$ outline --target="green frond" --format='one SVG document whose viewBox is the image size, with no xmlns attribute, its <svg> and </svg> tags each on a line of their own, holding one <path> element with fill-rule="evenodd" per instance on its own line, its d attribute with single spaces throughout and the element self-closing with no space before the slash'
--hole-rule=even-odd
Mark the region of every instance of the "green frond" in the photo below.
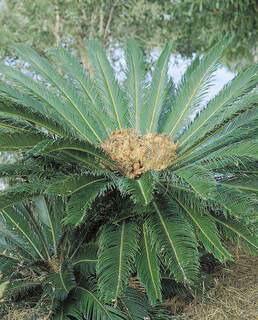
<svg viewBox="0 0 258 320">
<path fill-rule="evenodd" d="M 124 222 L 120 225 L 104 225 L 104 226 L 100 233 L 99 247 L 97 268 L 98 282 L 101 294 L 105 301 L 116 301 L 123 293 L 124 289 L 128 283 L 128 279 L 133 269 L 133 261 L 134 263 L 137 248 L 138 228 L 136 224 L 131 222 Z"/>
<path fill-rule="evenodd" d="M 80 94 L 82 94 L 85 101 L 87 101 L 87 107 L 94 116 L 99 122 L 104 132 L 105 130 L 105 138 L 110 134 L 110 130 L 114 126 L 113 122 L 108 115 L 102 105 L 100 100 L 98 96 L 98 92 L 97 88 L 95 84 L 86 73 L 84 69 L 76 58 L 71 55 L 68 51 L 62 48 L 57 49 L 50 51 L 51 56 L 54 60 L 58 64 L 60 68 L 64 69 L 64 72 L 67 72 L 69 77 L 73 79 L 80 90 Z"/>
<path fill-rule="evenodd" d="M 124 310 L 128 317 L 128 320 L 136 320 L 149 319 L 149 311 L 150 307 L 145 295 L 141 292 L 140 291 L 133 288 L 128 287 L 125 291 L 124 295 L 119 301 L 122 309 Z"/>
<path fill-rule="evenodd" d="M 33 199 L 33 207 L 35 214 L 35 218 L 42 226 L 42 230 L 45 235 L 46 239 L 47 239 L 48 247 L 53 248 L 54 255 L 58 255 L 58 244 L 61 239 L 62 235 L 62 226 L 60 223 L 64 217 L 65 213 L 63 201 L 59 198 L 54 198 L 51 202 L 49 199 L 48 203 L 45 198 L 40 196 Z"/>
<path fill-rule="evenodd" d="M 87 106 L 77 93 L 71 82 L 68 83 L 52 66 L 46 59 L 38 55 L 32 48 L 25 46 L 20 45 L 16 50 L 20 56 L 26 61 L 30 63 L 34 70 L 54 86 L 60 93 L 64 98 L 66 103 L 70 109 L 74 110 L 74 114 L 77 115 L 82 127 L 84 126 L 87 130 L 89 138 L 88 140 L 94 142 L 102 142 L 101 132 L 96 121 L 90 116 L 87 110 Z"/>
<path fill-rule="evenodd" d="M 80 271 L 84 273 L 85 272 L 90 273 L 92 274 L 96 272 L 96 265 L 98 260 L 97 257 L 97 253 L 98 247 L 96 243 L 90 243 L 81 247 L 73 258 L 73 266 L 80 269 Z"/>
<path fill-rule="evenodd" d="M 0 151 L 19 151 L 29 149 L 33 147 L 36 144 L 40 142 L 46 138 L 43 134 L 29 133 L 24 133 L 22 134 L 18 132 L 16 133 L 4 134 L 0 134 Z"/>
<path fill-rule="evenodd" d="M 1 222 L 0 225 L 1 236 L 0 239 L 1 243 L 0 248 L 0 254 L 1 266 L 0 268 L 9 272 L 13 270 L 12 267 L 16 267 L 18 262 L 34 259 L 36 252 L 31 250 L 31 245 L 21 236 L 15 233 L 15 229 L 13 230 L 11 225 L 8 225 L 2 215 L 0 215 Z"/>
<path fill-rule="evenodd" d="M 43 283 L 44 289 L 44 293 L 52 297 L 61 301 L 65 300 L 68 296 L 70 292 L 76 285 L 75 278 L 72 267 L 67 262 L 63 262 L 60 266 L 58 271 L 48 274 L 46 278 Z"/>
<path fill-rule="evenodd" d="M 236 113 L 249 107 L 257 101 L 257 92 L 253 92 L 246 96 L 244 96 L 254 88 L 258 81 L 257 73 L 258 67 L 251 66 L 239 74 L 231 81 L 209 102 L 207 106 L 197 117 L 185 132 L 180 138 L 180 145 L 185 150 L 196 143 L 217 126 L 219 125 Z"/>
<path fill-rule="evenodd" d="M 193 165 L 192 166 L 181 168 L 183 169 L 177 170 L 176 169 L 175 174 L 181 178 L 187 183 L 189 184 L 195 194 L 200 197 L 205 199 L 214 197 L 216 193 L 216 181 L 214 176 L 213 173 L 208 170 L 205 167 L 196 165 L 197 166 Z"/>
<path fill-rule="evenodd" d="M 28 216 L 24 216 L 22 212 L 21 211 L 17 211 L 14 209 L 5 209 L 0 212 L 2 216 L 10 227 L 11 230 L 15 230 L 16 235 L 17 234 L 28 243 L 31 248 L 32 252 L 41 259 L 44 260 L 43 246 L 41 240 L 39 236 L 35 230 L 32 226 L 28 224 Z"/>
<path fill-rule="evenodd" d="M 166 98 L 165 94 L 168 81 L 168 74 L 167 76 L 168 68 L 168 64 L 171 52 L 171 44 L 167 44 L 156 63 L 154 71 L 152 75 L 152 78 L 150 86 L 147 91 L 146 94 L 147 97 L 144 106 L 144 111 L 143 115 L 144 123 L 142 120 L 142 133 L 157 132 L 158 127 L 158 123 L 161 111 Z"/>
<path fill-rule="evenodd" d="M 125 184 L 126 192 L 131 195 L 132 200 L 137 204 L 141 205 L 146 206 L 151 202 L 153 198 L 154 186 L 155 183 L 154 178 L 151 173 L 147 172 L 147 173 L 143 174 L 140 178 L 135 180 L 131 179 L 123 179 Z"/>
<path fill-rule="evenodd" d="M 142 227 L 141 237 L 139 245 L 139 252 L 137 255 L 136 263 L 137 271 L 137 275 L 140 281 L 144 286 L 151 304 L 155 304 L 162 301 L 161 288 L 160 269 L 160 265 L 158 256 L 156 251 L 152 243 L 152 240 L 145 222 Z"/>
<path fill-rule="evenodd" d="M 231 254 L 224 248 L 221 242 L 216 225 L 213 221 L 212 217 L 206 212 L 201 212 L 196 208 L 190 207 L 183 203 L 177 198 L 176 200 L 185 213 L 190 219 L 195 227 L 199 239 L 203 245 L 206 250 L 211 253 L 219 260 L 223 262 L 227 260 L 231 260 L 232 258 Z"/>
<path fill-rule="evenodd" d="M 50 119 L 47 111 L 43 112 L 44 108 L 39 101 L 33 101 L 35 100 L 30 101 L 33 98 L 28 97 L 21 99 L 21 94 L 16 91 L 18 97 L 12 101 L 13 97 L 8 96 L 8 97 L 4 99 L 0 98 L 0 115 L 6 116 L 10 119 L 18 120 L 22 120 L 31 123 L 29 124 L 34 124 L 38 128 L 43 128 L 61 137 L 64 137 L 69 135 L 74 136 L 73 131 L 68 128 L 62 120 L 58 119 L 59 121 L 58 123 L 56 119 L 56 115 Z M 40 110 L 35 110 L 30 106 L 32 103 L 37 105 L 41 105 L 42 109 Z M 0 84 L 0 97 L 2 93 L 2 88 Z"/>
<path fill-rule="evenodd" d="M 49 182 L 48 186 L 45 191 L 46 194 L 51 195 L 65 196 L 69 196 L 77 192 L 78 192 L 87 187 L 89 187 L 89 191 L 91 185 L 94 185 L 94 183 L 101 182 L 107 182 L 106 178 L 102 176 L 78 175 L 62 175 L 62 176 L 55 178 L 51 181 Z"/>
<path fill-rule="evenodd" d="M 175 209 L 167 205 L 163 208 L 154 201 L 154 206 L 155 212 L 150 217 L 148 223 L 148 228 L 155 240 L 155 245 L 161 256 L 164 263 L 168 268 L 170 272 L 176 280 L 176 281 L 191 284 L 195 281 L 198 274 L 199 264 L 199 257 L 195 235 L 191 226 L 183 216 L 178 214 Z"/>
<path fill-rule="evenodd" d="M 127 127 L 128 123 L 127 116 L 126 101 L 123 93 L 114 75 L 114 71 L 109 62 L 104 51 L 101 47 L 98 41 L 92 40 L 88 42 L 88 48 L 90 63 L 93 68 L 95 73 L 94 75 L 97 82 L 98 87 L 100 96 L 102 100 L 102 104 L 107 108 L 109 108 L 105 110 L 110 114 L 116 123 L 114 129 L 121 129 Z"/>
<path fill-rule="evenodd" d="M 64 223 L 67 225 L 77 226 L 83 222 L 87 216 L 87 211 L 91 206 L 93 202 L 96 198 L 100 196 L 106 192 L 110 185 L 106 178 L 100 177 L 88 177 L 84 177 L 84 182 L 78 186 L 78 191 L 73 193 L 69 200 L 67 208 L 67 215 L 64 219 Z"/>
<path fill-rule="evenodd" d="M 19 84 L 20 91 L 22 88 L 24 92 L 30 94 L 45 105 L 52 110 L 51 114 L 55 111 L 66 123 L 66 125 L 70 126 L 76 133 L 78 138 L 82 140 L 92 142 L 92 134 L 89 129 L 81 119 L 81 118 L 77 113 L 73 112 L 68 102 L 56 95 L 56 93 L 48 89 L 46 85 L 34 80 L 30 77 L 25 75 L 19 71 L 11 67 L 4 65 L 0 65 L 0 71 L 8 78 Z"/>
<path fill-rule="evenodd" d="M 223 234 L 234 243 L 236 243 L 240 240 L 250 251 L 252 253 L 256 255 L 258 255 L 258 235 L 253 234 L 244 224 L 237 221 L 231 219 L 227 219 L 220 217 L 221 218 L 215 217 L 213 215 L 213 219 L 222 227 Z"/>
<path fill-rule="evenodd" d="M 44 186 L 41 181 L 35 180 L 35 181 L 28 183 L 21 183 L 7 188 L 2 191 L 0 191 L 0 210 L 4 209 L 15 204 L 27 199 L 31 198 L 34 195 L 38 195 L 44 188 Z"/>
<path fill-rule="evenodd" d="M 114 307 L 106 304 L 101 301 L 97 292 L 95 288 L 90 287 L 90 288 L 79 286 L 75 289 L 73 296 L 80 311 L 85 316 L 89 319 L 100 320 L 125 320 L 127 319 L 126 315 Z"/>
<path fill-rule="evenodd" d="M 75 305 L 71 302 L 64 301 L 62 305 L 58 308 L 56 309 L 54 314 L 53 316 L 53 320 L 71 320 L 71 316 L 73 320 L 84 320 L 83 316 L 76 305 Z"/>
<path fill-rule="evenodd" d="M 106 168 L 113 168 L 114 164 L 101 150 L 97 148 L 93 145 L 89 143 L 76 141 L 72 140 L 62 139 L 57 139 L 53 141 L 47 145 L 42 154 L 50 154 L 56 152 L 61 152 L 68 156 L 69 156 L 73 159 L 86 164 L 91 168 L 97 170 L 104 170 L 106 166 Z"/>
<path fill-rule="evenodd" d="M 26 122 L 16 119 L 11 119 L 5 116 L 2 116 L 0 113 L 0 128 L 1 132 L 3 130 L 9 131 L 14 133 L 19 132 L 21 133 L 33 131 L 36 130 L 27 122 Z"/>
<path fill-rule="evenodd" d="M 258 204 L 257 197 L 255 193 L 249 192 L 246 190 L 242 190 L 235 186 L 223 182 L 218 185 L 217 194 L 218 201 L 225 207 L 230 215 L 236 218 L 244 220 L 245 219 L 250 221 L 252 219 L 257 216 L 257 208 Z"/>
<path fill-rule="evenodd" d="M 203 161 L 212 161 L 218 159 L 227 159 L 232 162 L 237 162 L 237 161 L 241 162 L 242 159 L 249 158 L 256 160 L 258 159 L 257 149 L 258 147 L 258 139 L 256 139 L 256 137 L 251 138 L 253 139 L 249 139 L 244 142 L 238 142 L 220 149 L 210 154 L 204 158 L 203 157 Z"/>
<path fill-rule="evenodd" d="M 9 164 L 0 164 L 0 176 L 3 177 L 7 177 L 27 175 L 38 172 L 40 169 L 41 171 L 41 166 L 35 161 L 31 161 L 29 162 L 24 163 L 22 162 L 17 162 Z"/>
<path fill-rule="evenodd" d="M 127 74 L 125 82 L 125 86 L 126 92 L 128 96 L 128 114 L 130 126 L 136 129 L 137 132 L 139 133 L 144 124 L 143 121 L 145 121 L 143 117 L 143 109 L 144 97 L 145 89 L 144 91 L 145 76 L 144 59 L 143 54 L 136 41 L 130 40 L 127 44 L 126 52 L 127 70 Z"/>
<path fill-rule="evenodd" d="M 228 185 L 229 185 L 237 189 L 237 190 L 253 194 L 258 194 L 258 180 L 256 175 L 250 175 L 252 176 L 246 175 L 243 176 L 230 179 L 222 183 Z"/>
<path fill-rule="evenodd" d="M 175 139 L 186 124 L 189 119 L 190 114 L 194 112 L 207 93 L 212 81 L 214 73 L 217 68 L 219 60 L 225 48 L 226 42 L 216 44 L 202 59 L 196 58 L 183 77 L 177 89 L 175 100 L 171 112 L 167 116 L 162 132 L 166 133 Z"/>
<path fill-rule="evenodd" d="M 222 148 L 235 143 L 255 137 L 257 133 L 258 113 L 256 108 L 252 108 L 232 118 L 231 121 L 227 122 L 220 127 L 216 130 L 214 132 L 198 145 L 196 145 L 194 149 L 191 149 L 184 153 L 181 151 L 179 146 L 179 153 L 180 155 L 177 162 L 180 164 L 185 163 L 189 163 L 198 161 L 204 158 L 209 155 L 213 152 L 220 150 Z M 210 166 L 208 167 L 212 170 Z"/>
</svg>

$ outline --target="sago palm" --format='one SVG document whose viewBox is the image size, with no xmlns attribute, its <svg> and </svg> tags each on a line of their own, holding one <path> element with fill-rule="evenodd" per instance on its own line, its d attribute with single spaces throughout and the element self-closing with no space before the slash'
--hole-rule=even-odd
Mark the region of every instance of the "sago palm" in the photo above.
<svg viewBox="0 0 258 320">
<path fill-rule="evenodd" d="M 75 227 L 95 221 L 95 227 L 87 231 L 98 240 L 98 253 L 96 271 L 100 295 L 103 300 L 116 306 L 118 301 L 122 297 L 132 275 L 137 277 L 153 305 L 162 301 L 162 278 L 169 277 L 190 287 L 194 285 L 199 273 L 199 251 L 211 252 L 221 263 L 233 258 L 221 239 L 225 239 L 246 245 L 252 252 L 257 253 L 258 243 L 255 228 L 257 220 L 257 164 L 258 156 L 257 65 L 249 67 L 241 72 L 208 102 L 204 103 L 225 46 L 225 42 L 218 44 L 205 55 L 194 60 L 176 87 L 167 72 L 171 49 L 169 43 L 163 50 L 152 72 L 146 72 L 143 55 L 135 41 L 129 41 L 125 52 L 127 63 L 123 81 L 119 83 L 105 54 L 98 42 L 88 41 L 90 72 L 86 73 L 76 59 L 63 49 L 49 51 L 51 63 L 31 49 L 23 46 L 17 48 L 18 56 L 28 63 L 29 75 L 15 68 L 2 64 L 0 68 L 3 78 L 0 88 L 1 96 L 0 113 L 2 130 L 0 141 L 0 150 L 18 152 L 16 164 L 1 166 L 1 175 L 11 177 L 12 185 L 1 194 L 0 203 L 1 209 L 37 194 L 60 196 L 67 198 L 68 204 L 67 214 L 61 222 L 66 226 Z M 110 198 L 114 200 L 108 209 L 93 217 L 90 208 Z"/>
<path fill-rule="evenodd" d="M 66 214 L 66 203 L 59 199 L 46 199 L 42 197 L 2 210 L 0 222 L 0 271 L 2 275 L 1 283 L 5 288 L 3 299 L 0 305 L 0 315 L 6 319 L 19 319 L 23 320 L 36 319 L 55 320 L 74 319 L 109 319 L 120 320 L 144 318 L 153 319 L 165 319 L 167 312 L 161 308 L 152 308 L 143 293 L 135 288 L 127 288 L 123 297 L 118 299 L 116 308 L 101 301 L 99 293 L 97 289 L 95 272 L 97 259 L 96 255 L 97 245 L 93 242 L 81 241 L 79 234 L 85 234 L 86 225 L 79 230 L 70 231 L 61 225 L 60 221 Z"/>
</svg>

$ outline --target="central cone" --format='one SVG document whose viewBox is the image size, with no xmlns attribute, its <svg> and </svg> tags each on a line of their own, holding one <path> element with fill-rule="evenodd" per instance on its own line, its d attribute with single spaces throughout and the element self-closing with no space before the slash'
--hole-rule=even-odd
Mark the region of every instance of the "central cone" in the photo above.
<svg viewBox="0 0 258 320">
<path fill-rule="evenodd" d="M 131 178 L 137 178 L 143 173 L 152 170 L 160 171 L 166 169 L 175 160 L 176 156 L 177 145 L 167 136 L 162 134 L 150 133 L 143 136 L 138 135 L 134 129 L 125 129 L 113 132 L 101 145 L 103 149 L 118 165 L 118 169 L 125 175 Z"/>
</svg>

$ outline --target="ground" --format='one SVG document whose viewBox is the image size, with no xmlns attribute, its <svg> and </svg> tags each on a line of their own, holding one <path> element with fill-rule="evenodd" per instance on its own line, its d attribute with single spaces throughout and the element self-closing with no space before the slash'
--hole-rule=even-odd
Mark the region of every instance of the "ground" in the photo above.
<svg viewBox="0 0 258 320">
<path fill-rule="evenodd" d="M 219 270 L 215 274 L 215 286 L 207 292 L 206 291 L 203 297 L 195 298 L 190 305 L 186 306 L 182 315 L 177 319 L 184 320 L 258 320 L 258 258 L 252 257 L 243 254 L 237 257 L 236 261 L 232 264 Z"/>
</svg>

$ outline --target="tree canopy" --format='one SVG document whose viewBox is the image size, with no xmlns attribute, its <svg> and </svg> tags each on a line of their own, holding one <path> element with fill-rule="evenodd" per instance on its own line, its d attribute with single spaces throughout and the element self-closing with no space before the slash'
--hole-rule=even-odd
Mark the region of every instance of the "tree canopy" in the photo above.
<svg viewBox="0 0 258 320">
<path fill-rule="evenodd" d="M 4 56 L 12 54 L 9 42 L 20 42 L 29 44 L 42 52 L 47 48 L 57 46 L 61 44 L 73 48 L 86 64 L 87 56 L 84 44 L 84 38 L 99 38 L 105 46 L 115 41 L 123 42 L 132 37 L 143 43 L 145 47 L 159 47 L 169 40 L 173 42 L 174 51 L 190 57 L 193 53 L 201 53 L 208 49 L 225 34 L 233 36 L 233 44 L 226 56 L 228 63 L 234 66 L 252 61 L 257 58 L 258 22 L 258 8 L 256 0 L 227 0 L 223 1 L 191 0 L 182 1 L 156 0 L 138 0 L 122 1 L 101 0 L 97 1 L 91 0 L 84 1 L 80 0 L 58 0 L 54 1 L 46 0 L 37 1 L 29 0 L 18 1 L 14 0 L 2 0 L 1 4 L 0 19 L 1 26 L 0 35 L 0 54 Z"/>
</svg>

